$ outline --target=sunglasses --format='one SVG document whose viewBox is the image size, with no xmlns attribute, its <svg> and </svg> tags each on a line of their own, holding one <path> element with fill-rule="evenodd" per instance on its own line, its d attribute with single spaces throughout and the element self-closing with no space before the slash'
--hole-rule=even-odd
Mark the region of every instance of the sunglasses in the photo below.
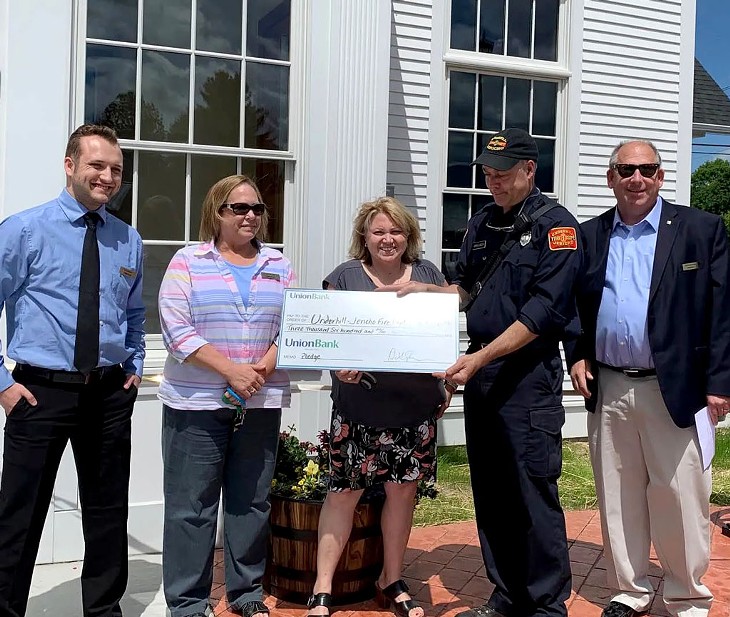
<svg viewBox="0 0 730 617">
<path fill-rule="evenodd" d="M 635 171 L 638 169 L 641 175 L 646 178 L 650 178 L 654 177 L 660 167 L 660 163 L 653 163 L 649 164 L 641 164 L 637 165 L 633 164 L 615 164 L 611 167 L 618 173 L 621 178 L 629 178 L 634 175 Z"/>
<path fill-rule="evenodd" d="M 245 203 L 228 203 L 220 205 L 219 212 L 226 208 L 236 215 L 247 215 L 251 210 L 255 216 L 259 216 L 263 215 L 266 209 L 266 205 L 262 203 L 249 204 Z"/>
</svg>

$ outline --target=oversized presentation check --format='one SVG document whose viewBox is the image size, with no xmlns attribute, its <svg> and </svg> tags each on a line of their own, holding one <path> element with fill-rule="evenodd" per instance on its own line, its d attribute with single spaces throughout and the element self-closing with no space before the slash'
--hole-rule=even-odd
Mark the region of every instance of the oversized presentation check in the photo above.
<svg viewBox="0 0 730 617">
<path fill-rule="evenodd" d="M 414 293 L 398 298 L 394 292 L 364 292 L 354 291 L 286 289 L 285 294 L 276 367 L 291 369 L 348 369 L 427 373 L 446 370 L 458 358 L 459 325 L 458 295 L 442 293 Z"/>
</svg>

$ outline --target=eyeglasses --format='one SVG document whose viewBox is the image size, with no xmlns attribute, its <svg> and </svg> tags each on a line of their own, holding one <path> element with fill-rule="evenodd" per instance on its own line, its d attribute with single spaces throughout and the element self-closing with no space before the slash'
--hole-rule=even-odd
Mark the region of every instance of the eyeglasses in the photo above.
<svg viewBox="0 0 730 617">
<path fill-rule="evenodd" d="M 654 177 L 660 167 L 660 163 L 652 163 L 648 164 L 641 164 L 637 165 L 633 164 L 615 164 L 611 167 L 618 173 L 621 178 L 629 178 L 634 175 L 635 171 L 638 169 L 641 175 L 646 178 L 650 178 Z"/>
<path fill-rule="evenodd" d="M 266 205 L 262 203 L 249 204 L 245 203 L 231 203 L 227 204 L 222 204 L 218 210 L 229 209 L 234 215 L 246 215 L 252 210 L 255 216 L 262 216 L 266 209 Z"/>
</svg>

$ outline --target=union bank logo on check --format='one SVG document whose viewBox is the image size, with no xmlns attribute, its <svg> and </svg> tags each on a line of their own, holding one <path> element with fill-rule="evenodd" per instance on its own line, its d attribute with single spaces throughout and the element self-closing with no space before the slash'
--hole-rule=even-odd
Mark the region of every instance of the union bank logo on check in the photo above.
<svg viewBox="0 0 730 617">
<path fill-rule="evenodd" d="M 285 337 L 285 347 L 321 348 L 331 348 L 335 349 L 339 348 L 339 341 L 330 341 L 321 339 L 307 340 L 302 340 Z"/>
</svg>

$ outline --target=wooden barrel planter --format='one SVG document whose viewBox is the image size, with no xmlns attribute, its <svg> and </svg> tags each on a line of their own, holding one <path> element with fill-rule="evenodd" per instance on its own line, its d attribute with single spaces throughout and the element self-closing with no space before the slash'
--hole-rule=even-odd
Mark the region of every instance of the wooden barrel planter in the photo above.
<svg viewBox="0 0 730 617">
<path fill-rule="evenodd" d="M 322 502 L 294 500 L 271 495 L 269 553 L 263 587 L 270 594 L 279 599 L 304 605 L 312 592 L 316 576 L 317 538 L 318 521 Z M 351 604 L 372 598 L 375 594 L 375 583 L 382 569 L 383 555 L 382 536 L 380 525 L 382 501 L 378 500 L 359 504 L 355 512 L 352 533 L 338 564 L 334 577 L 332 594 L 334 605 Z"/>
</svg>

